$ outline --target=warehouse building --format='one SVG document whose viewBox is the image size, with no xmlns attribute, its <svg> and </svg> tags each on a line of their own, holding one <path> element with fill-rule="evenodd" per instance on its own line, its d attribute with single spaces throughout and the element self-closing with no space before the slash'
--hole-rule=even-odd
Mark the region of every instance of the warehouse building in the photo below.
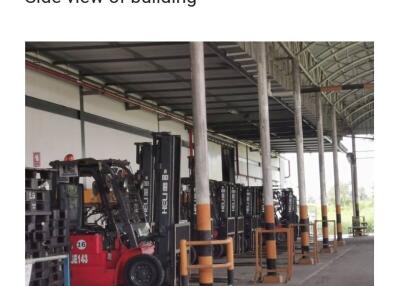
<svg viewBox="0 0 400 286">
<path fill-rule="evenodd" d="M 29 193 L 41 186 L 33 180 L 50 181 L 49 209 L 33 209 L 31 198 L 26 209 L 26 259 L 31 262 L 31 285 L 145 285 L 229 284 L 244 285 L 251 283 L 301 285 L 373 285 L 373 238 L 359 208 L 356 138 L 374 136 L 374 46 L 372 42 L 210 42 L 200 43 L 178 42 L 27 42 L 25 52 L 26 75 L 25 100 L 25 163 Z M 97 216 L 104 212 L 105 222 L 99 222 L 104 243 L 110 229 L 104 226 L 114 223 L 115 241 L 129 249 L 142 249 L 137 229 L 130 234 L 124 227 L 133 223 L 132 219 L 125 221 L 124 199 L 117 194 L 116 186 L 87 175 L 89 169 L 101 177 L 111 165 L 109 178 L 134 178 L 129 193 L 137 191 L 140 199 L 131 203 L 136 206 L 144 203 L 145 219 L 152 233 L 145 237 L 154 244 L 151 262 L 136 262 L 135 256 L 124 258 L 126 253 L 113 244 L 111 248 L 98 247 L 96 254 L 89 251 L 89 237 L 95 232 L 72 227 L 76 218 L 68 217 L 74 212 L 67 195 L 63 198 L 60 184 L 74 185 L 82 194 L 82 212 L 95 209 Z M 65 233 L 65 247 L 60 252 L 36 251 L 30 241 L 38 242 L 37 229 L 27 226 L 34 216 L 38 221 L 38 211 L 49 211 L 49 221 L 55 219 L 54 209 L 67 209 L 66 220 L 70 219 L 71 226 Z M 352 223 L 348 229 L 342 227 L 340 189 L 340 170 L 337 161 L 338 153 L 346 154 L 351 171 Z M 320 217 L 309 220 L 306 178 L 318 174 L 320 183 Z M 335 185 L 335 215 L 328 218 L 324 161 L 326 156 L 333 156 Z M 313 173 L 307 173 L 304 167 L 304 153 L 317 153 L 319 166 Z M 39 277 L 46 265 L 58 261 L 59 271 L 52 277 Z M 146 158 L 138 143 L 150 143 L 152 150 Z M 299 182 L 295 185 L 288 185 L 286 178 L 295 171 Z M 146 187 L 146 165 L 151 169 L 150 196 Z M 99 161 L 104 159 L 126 160 L 130 162 L 130 172 L 121 162 Z M 352 138 L 352 147 L 345 146 L 342 140 L 346 136 Z M 286 153 L 296 153 L 296 163 L 287 159 Z M 125 176 L 113 171 L 114 166 L 120 168 Z M 48 257 L 56 257 L 54 262 L 43 262 Z M 352 275 L 342 272 L 352 266 Z M 116 195 L 113 199 L 107 198 L 110 192 Z M 151 240 L 157 234 L 164 238 Z M 93 158 L 96 163 L 81 158 Z"/>
</svg>

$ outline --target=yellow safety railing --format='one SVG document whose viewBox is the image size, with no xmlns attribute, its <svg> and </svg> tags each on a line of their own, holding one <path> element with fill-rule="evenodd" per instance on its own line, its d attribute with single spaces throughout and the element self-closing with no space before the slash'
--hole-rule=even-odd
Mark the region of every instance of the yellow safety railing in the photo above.
<svg viewBox="0 0 400 286">
<path fill-rule="evenodd" d="M 194 241 L 180 240 L 180 268 L 181 286 L 189 286 L 189 280 L 190 270 L 201 269 L 227 269 L 228 282 L 228 286 L 232 286 L 234 278 L 234 252 L 233 241 L 231 237 L 224 240 L 212 240 L 198 241 Z M 191 265 L 188 259 L 188 248 L 191 246 L 210 246 L 213 245 L 226 245 L 226 263 L 222 263 L 207 265 L 195 264 Z"/>
<path fill-rule="evenodd" d="M 367 234 L 368 224 L 365 220 L 365 216 L 361 216 L 357 217 L 353 216 L 352 219 L 352 227 L 351 225 L 348 229 L 349 234 L 352 233 L 353 237 L 366 235 Z"/>
<path fill-rule="evenodd" d="M 334 220 L 315 220 L 314 222 L 316 229 L 316 233 L 317 238 L 321 236 L 323 241 L 323 237 L 319 234 L 324 232 L 323 231 L 323 223 L 325 222 L 327 223 L 328 233 L 328 239 L 327 244 L 324 245 L 323 243 L 319 244 L 319 247 L 321 251 L 325 249 L 329 250 L 330 253 L 336 251 L 337 247 L 337 241 L 336 232 L 337 234 L 336 225 L 336 221 Z M 331 239 L 332 235 L 333 232 L 333 239 Z"/>
<path fill-rule="evenodd" d="M 255 281 L 264 281 L 266 276 L 273 274 L 274 273 L 283 274 L 286 276 L 284 277 L 285 283 L 291 279 L 293 271 L 293 234 L 292 229 L 288 228 L 278 228 L 267 230 L 268 229 L 256 228 L 256 264 Z M 268 269 L 264 267 L 262 262 L 264 250 L 263 245 L 263 234 L 267 234 L 269 233 L 277 234 L 280 233 L 286 234 L 287 240 L 286 244 L 287 246 L 287 262 L 285 266 L 277 267 L 274 269 Z"/>
<path fill-rule="evenodd" d="M 309 257 L 313 259 L 315 263 L 319 263 L 319 248 L 317 232 L 316 224 L 312 223 L 304 224 L 299 223 L 297 224 L 290 224 L 288 227 L 292 229 L 293 237 L 294 240 L 294 236 L 295 228 L 308 227 L 309 238 L 309 242 L 308 246 L 309 250 L 306 252 L 302 249 L 301 245 L 301 241 L 299 241 L 299 247 L 296 247 L 296 241 L 293 240 L 293 259 L 294 263 L 296 263 L 301 259 L 305 257 Z"/>
</svg>

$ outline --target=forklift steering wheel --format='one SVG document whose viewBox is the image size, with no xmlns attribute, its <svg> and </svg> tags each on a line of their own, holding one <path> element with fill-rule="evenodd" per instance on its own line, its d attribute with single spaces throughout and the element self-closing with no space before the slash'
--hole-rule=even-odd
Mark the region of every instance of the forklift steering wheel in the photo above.
<svg viewBox="0 0 400 286">
<path fill-rule="evenodd" d="M 157 257 L 150 255 L 145 254 L 141 254 L 130 259 L 126 264 L 124 270 L 124 277 L 125 285 L 134 286 L 161 286 L 164 280 L 165 274 L 164 270 L 160 261 Z"/>
</svg>

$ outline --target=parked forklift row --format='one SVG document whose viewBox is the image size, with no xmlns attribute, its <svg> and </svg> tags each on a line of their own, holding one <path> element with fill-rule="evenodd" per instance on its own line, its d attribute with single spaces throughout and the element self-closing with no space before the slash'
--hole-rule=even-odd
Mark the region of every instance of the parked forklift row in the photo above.
<svg viewBox="0 0 400 286">
<path fill-rule="evenodd" d="M 189 177 L 180 179 L 180 156 L 181 140 L 179 136 L 164 133 L 154 133 L 152 143 L 136 143 L 136 162 L 139 166 L 139 170 L 133 174 L 129 162 L 118 160 L 99 160 L 88 158 L 75 160 L 70 156 L 62 161 L 54 161 L 50 163 L 52 168 L 58 170 L 56 196 L 65 198 L 70 221 L 71 280 L 73 286 L 94 285 L 102 286 L 119 285 L 179 285 L 179 243 L 181 239 L 196 240 L 196 212 L 194 167 L 194 157 L 189 157 Z M 254 239 L 256 227 L 263 226 L 263 200 L 262 187 L 249 187 L 229 182 L 221 182 L 210 180 L 210 195 L 213 239 L 233 238 L 236 254 L 254 251 Z M 298 223 L 297 208 L 297 201 L 291 189 L 274 191 L 276 224 L 287 227 L 291 223 Z M 213 250 L 214 257 L 221 257 L 225 255 L 223 246 L 215 246 Z M 197 261 L 196 249 L 190 248 L 190 259 L 193 264 Z M 88 182 L 92 182 L 91 188 L 87 188 Z"/>
</svg>

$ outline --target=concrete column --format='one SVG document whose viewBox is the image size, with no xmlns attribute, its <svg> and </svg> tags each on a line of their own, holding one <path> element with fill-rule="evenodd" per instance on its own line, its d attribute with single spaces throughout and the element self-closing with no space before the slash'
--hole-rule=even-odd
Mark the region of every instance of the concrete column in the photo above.
<svg viewBox="0 0 400 286">
<path fill-rule="evenodd" d="M 359 206 L 358 187 L 358 179 L 357 168 L 356 149 L 356 139 L 354 134 L 352 134 L 352 143 L 353 161 L 353 168 L 354 190 L 355 208 L 355 216 L 358 217 L 359 217 Z"/>
<path fill-rule="evenodd" d="M 359 206 L 358 187 L 357 166 L 356 151 L 356 139 L 354 134 L 352 134 L 352 172 L 353 200 L 353 226 L 360 226 L 360 217 Z M 356 233 L 360 235 L 360 231 L 356 231 L 358 232 Z"/>
<path fill-rule="evenodd" d="M 197 213 L 196 217 L 197 221 L 197 239 L 202 240 L 211 240 L 211 223 L 210 200 L 209 182 L 208 159 L 208 144 L 207 133 L 205 83 L 204 52 L 204 44 L 201 42 L 190 43 L 191 60 L 192 82 L 193 115 L 195 151 L 195 185 L 196 207 Z M 200 265 L 210 265 L 213 263 L 211 246 L 203 246 L 198 248 L 198 259 Z M 209 268 L 199 270 L 199 285 L 213 285 L 213 270 Z"/>
<path fill-rule="evenodd" d="M 273 200 L 272 177 L 271 152 L 270 132 L 268 95 L 271 93 L 270 82 L 267 78 L 267 67 L 265 43 L 257 43 L 258 67 L 258 91 L 259 113 L 260 136 L 261 146 L 262 167 L 263 179 L 264 214 L 265 224 L 267 229 L 274 229 L 275 225 Z M 267 269 L 276 269 L 276 260 L 277 256 L 275 235 L 269 232 L 266 236 L 266 247 Z M 275 272 L 269 274 L 276 274 Z"/>
<path fill-rule="evenodd" d="M 327 209 L 326 187 L 325 176 L 324 148 L 323 117 L 321 98 L 321 95 L 317 94 L 316 99 L 317 121 L 317 130 L 318 144 L 319 166 L 320 187 L 321 205 L 322 220 L 323 232 L 323 248 L 329 248 L 329 239 Z"/>
<path fill-rule="evenodd" d="M 300 214 L 300 224 L 304 224 L 306 226 L 301 226 L 301 240 L 302 250 L 306 255 L 309 251 L 309 220 L 307 202 L 305 184 L 304 157 L 303 141 L 302 118 L 301 90 L 300 73 L 300 69 L 298 61 L 296 58 L 293 58 L 293 76 L 294 96 L 295 118 L 295 129 L 296 141 L 297 161 L 298 183 L 299 192 Z M 304 256 L 303 261 L 299 262 L 306 264 L 313 264 L 314 262 Z"/>
<path fill-rule="evenodd" d="M 350 164 L 351 178 L 351 183 L 352 199 L 352 203 L 353 217 L 357 216 L 356 215 L 355 201 L 354 190 L 354 170 L 353 165 L 354 167 L 353 160 L 353 153 L 347 153 L 347 157 Z"/>
<path fill-rule="evenodd" d="M 333 160 L 334 180 L 335 198 L 336 212 L 337 234 L 337 240 L 341 245 L 343 241 L 342 234 L 341 209 L 340 186 L 339 178 L 338 159 L 338 146 L 337 129 L 337 125 L 336 112 L 334 108 L 332 110 L 332 118 L 331 116 L 332 124 L 332 133 L 333 155 Z"/>
</svg>

